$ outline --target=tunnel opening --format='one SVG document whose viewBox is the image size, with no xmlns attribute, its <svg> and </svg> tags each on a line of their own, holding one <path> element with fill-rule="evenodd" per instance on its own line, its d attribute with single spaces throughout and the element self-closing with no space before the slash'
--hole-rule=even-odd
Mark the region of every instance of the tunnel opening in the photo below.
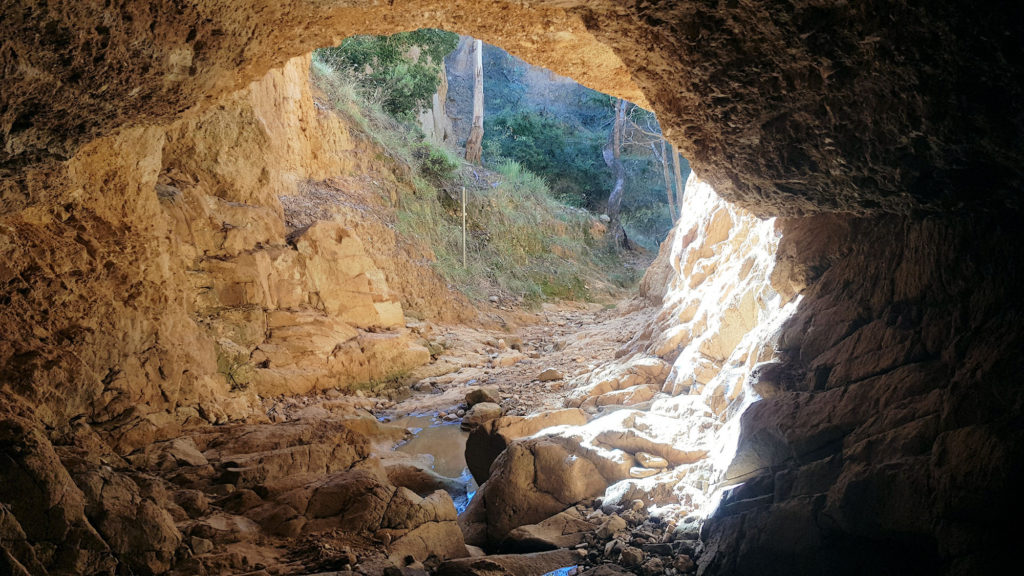
<svg viewBox="0 0 1024 576">
<path fill-rule="evenodd" d="M 376 324 L 397 321 L 395 302 L 330 292 L 338 271 L 323 263 L 346 260 L 367 286 L 381 280 L 344 226 L 320 226 L 279 243 L 257 244 L 286 234 L 274 199 L 340 168 L 323 150 L 353 146 L 343 136 L 276 138 L 296 127 L 275 123 L 272 111 L 293 105 L 310 127 L 331 120 L 277 89 L 306 73 L 285 61 L 353 31 L 392 32 L 436 25 L 473 34 L 658 112 L 671 141 L 678 143 L 716 191 L 757 215 L 781 217 L 771 285 L 778 295 L 802 300 L 772 336 L 780 357 L 759 367 L 750 384 L 761 398 L 740 418 L 736 474 L 744 479 L 703 526 L 698 570 L 705 574 L 917 572 L 992 573 L 1008 561 L 1020 500 L 1021 411 L 1019 206 L 1021 143 L 1021 21 L 997 3 L 871 3 L 669 3 L 622 6 L 605 3 L 417 3 L 411 6 L 297 2 L 287 10 L 258 1 L 166 7 L 157 2 L 87 6 L 4 4 L 10 40 L 0 54 L 5 69 L 0 148 L 0 302 L 6 328 L 0 340 L 0 527 L 3 566 L 18 574 L 201 571 L 206 553 L 212 568 L 227 573 L 282 565 L 252 551 L 270 525 L 278 538 L 310 531 L 373 529 L 371 538 L 336 545 L 305 539 L 287 562 L 342 568 L 360 565 L 359 546 L 410 546 L 394 565 L 414 564 L 423 547 L 459 538 L 436 478 L 411 468 L 374 465 L 370 437 L 402 436 L 356 408 L 339 428 L 325 414 L 348 411 L 335 397 L 307 406 L 282 399 L 319 384 L 282 370 L 270 384 L 281 392 L 264 408 L 267 422 L 240 424 L 259 400 L 245 389 L 250 369 L 217 350 L 217 340 L 254 339 L 276 330 L 370 380 L 390 378 L 396 370 L 376 372 L 360 356 L 397 368 L 425 354 Z M 545 495 L 587 493 L 595 477 L 571 441 L 551 436 L 510 445 L 501 462 L 564 462 L 576 472 L 569 484 L 538 486 Z M 373 320 L 353 334 L 312 315 L 259 314 L 254 301 L 290 302 L 315 292 L 318 307 Z M 194 313 L 224 301 L 236 309 L 230 322 L 195 323 Z M 301 472 L 346 471 L 311 491 L 287 483 Z M 295 268 L 298 256 L 320 283 L 307 286 L 273 270 Z M 647 544 L 632 540 L 613 550 L 620 565 L 640 558 Z M 669 299 L 664 319 L 672 329 L 695 317 Z M 292 352 L 279 346 L 253 365 L 263 371 Z M 195 266 L 198 244 L 211 246 L 211 271 Z M 209 426 L 208 433 L 183 442 L 182 430 Z M 492 496 L 490 510 L 525 505 Z M 673 558 L 692 555 L 686 544 L 672 545 Z M 655 427 L 639 418 L 617 428 Z M 425 525 L 443 535 L 427 545 Z M 183 167 L 164 164 L 170 157 L 191 159 Z M 189 194 L 203 187 L 211 201 Z M 623 329 L 642 337 L 645 325 Z M 388 569 L 368 561 L 360 570 Z"/>
</svg>

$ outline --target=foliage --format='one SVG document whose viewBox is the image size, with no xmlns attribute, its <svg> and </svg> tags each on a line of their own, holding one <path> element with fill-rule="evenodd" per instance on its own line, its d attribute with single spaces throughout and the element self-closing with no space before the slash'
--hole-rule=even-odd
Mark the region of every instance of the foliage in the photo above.
<svg viewBox="0 0 1024 576">
<path fill-rule="evenodd" d="M 617 254 L 606 249 L 604 236 L 592 230 L 597 220 L 588 211 L 567 205 L 554 197 L 547 177 L 530 169 L 527 164 L 513 159 L 491 156 L 490 170 L 471 167 L 451 151 L 423 141 L 423 135 L 415 127 L 395 119 L 372 92 L 362 87 L 367 76 L 349 67 L 335 68 L 319 57 L 314 59 L 312 71 L 315 84 L 325 93 L 334 108 L 352 121 L 353 131 L 373 142 L 380 150 L 380 161 L 391 163 L 400 183 L 396 205 L 396 230 L 405 240 L 428 248 L 433 257 L 432 266 L 454 287 L 474 299 L 484 299 L 496 289 L 533 304 L 547 298 L 588 299 L 594 297 L 594 285 L 608 286 L 607 279 L 614 276 L 613 285 L 624 287 L 632 282 Z M 463 266 L 460 190 L 467 189 L 467 264 Z M 544 141 L 549 130 L 561 128 L 545 118 L 525 120 L 537 138 Z M 572 134 L 564 138 L 571 148 Z M 557 166 L 549 164 L 553 174 Z"/>
<path fill-rule="evenodd" d="M 424 29 L 388 36 L 353 36 L 345 39 L 340 46 L 320 49 L 314 53 L 317 59 L 339 70 L 347 70 L 362 76 L 360 80 L 361 89 L 372 94 L 386 112 L 398 118 L 409 120 L 420 110 L 429 106 L 433 95 L 440 82 L 440 71 L 444 56 L 456 48 L 458 36 L 452 33 L 433 29 Z"/>
<path fill-rule="evenodd" d="M 606 197 L 611 185 L 611 176 L 603 162 L 601 152 L 606 136 L 588 130 L 580 124 L 571 124 L 558 119 L 547 113 L 521 110 L 488 117 L 485 121 L 485 143 L 501 158 L 514 159 L 532 171 L 545 177 L 551 184 L 552 193 L 559 199 L 576 206 L 597 206 Z"/>
<path fill-rule="evenodd" d="M 232 391 L 247 389 L 255 375 L 255 367 L 251 364 L 249 356 L 243 349 L 228 349 L 218 346 L 216 359 L 218 372 L 224 375 Z"/>
<path fill-rule="evenodd" d="M 553 80 L 498 48 L 486 45 L 484 52 L 485 94 L 486 102 L 484 157 L 492 167 L 505 159 L 513 159 L 546 179 L 554 196 L 565 203 L 597 211 L 603 209 L 613 185 L 612 170 L 604 163 L 603 150 L 608 144 L 613 126 L 615 98 L 569 82 Z M 661 133 L 654 113 L 630 105 L 625 141 L 621 153 L 626 170 L 626 187 L 620 217 L 629 237 L 650 250 L 655 250 L 672 225 L 660 162 L 650 148 L 650 142 Z"/>
<path fill-rule="evenodd" d="M 450 151 L 442 147 L 436 146 L 428 142 L 423 142 L 416 147 L 416 155 L 420 162 L 420 171 L 424 176 L 437 180 L 444 180 L 452 176 L 452 174 L 458 167 L 460 162 Z"/>
</svg>

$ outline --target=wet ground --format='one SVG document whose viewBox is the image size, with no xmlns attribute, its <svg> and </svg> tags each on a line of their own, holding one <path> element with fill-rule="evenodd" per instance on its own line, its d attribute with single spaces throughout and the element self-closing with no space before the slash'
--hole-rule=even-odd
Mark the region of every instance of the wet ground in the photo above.
<svg viewBox="0 0 1024 576">
<path fill-rule="evenodd" d="M 467 467 L 465 457 L 465 448 L 468 432 L 461 430 L 458 421 L 445 421 L 439 418 L 437 412 L 429 413 L 412 414 L 395 419 L 389 423 L 407 428 L 414 436 L 396 446 L 396 450 L 415 455 L 420 454 L 429 456 L 432 460 L 431 469 L 442 476 L 456 480 L 463 489 L 450 491 L 459 515 L 463 512 L 475 493 L 478 487 Z"/>
</svg>

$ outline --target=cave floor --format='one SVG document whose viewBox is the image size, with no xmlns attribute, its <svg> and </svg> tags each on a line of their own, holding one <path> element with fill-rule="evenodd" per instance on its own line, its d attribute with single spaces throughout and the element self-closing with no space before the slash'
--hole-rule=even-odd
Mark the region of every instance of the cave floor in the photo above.
<svg viewBox="0 0 1024 576">
<path fill-rule="evenodd" d="M 450 454 L 443 463 L 408 447 L 425 426 L 443 426 L 459 449 L 467 433 L 458 429 L 467 408 L 467 393 L 476 390 L 499 395 L 502 415 L 529 415 L 562 408 L 573 384 L 611 360 L 657 311 L 632 298 L 616 305 L 561 302 L 530 312 L 490 306 L 487 325 L 432 325 L 410 319 L 408 325 L 439 352 L 430 364 L 385 387 L 344 394 L 336 390 L 302 396 L 266 399 L 263 412 L 247 422 L 189 430 L 179 439 L 159 445 L 136 465 L 167 480 L 173 501 L 172 513 L 192 552 L 191 558 L 176 564 L 176 573 L 232 574 L 236 573 L 301 574 L 340 570 L 376 575 L 395 565 L 406 517 L 393 518 L 397 495 L 406 487 L 422 497 L 440 488 L 450 494 L 461 513 L 476 487 L 467 471 L 459 479 L 451 472 L 460 455 Z M 378 491 L 394 495 L 383 504 L 391 524 L 364 521 Z M 455 529 L 455 518 L 440 514 L 430 525 Z M 337 479 L 361 473 L 358 487 L 346 486 Z M 443 433 L 424 444 L 449 442 Z M 442 530 L 431 538 L 446 538 Z"/>
</svg>

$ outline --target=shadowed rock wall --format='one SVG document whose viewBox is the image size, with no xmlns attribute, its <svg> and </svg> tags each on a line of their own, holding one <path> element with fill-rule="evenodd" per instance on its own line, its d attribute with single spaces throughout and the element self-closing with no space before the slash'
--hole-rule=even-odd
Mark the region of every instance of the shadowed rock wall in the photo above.
<svg viewBox="0 0 1024 576">
<path fill-rule="evenodd" d="M 803 291 L 802 302 L 779 336 L 780 361 L 762 370 L 759 386 L 765 397 L 744 413 L 739 449 L 729 475 L 748 480 L 725 497 L 716 516 L 705 525 L 703 536 L 708 548 L 702 564 L 706 574 L 870 573 L 975 574 L 998 572 L 1013 553 L 1013 527 L 1024 507 L 1018 488 L 1024 473 L 1019 457 L 1024 449 L 1024 389 L 1020 384 L 1024 338 L 1019 324 L 1024 315 L 1018 295 L 1023 278 L 1018 215 L 972 215 L 918 220 L 895 216 L 871 219 L 830 216 L 783 220 L 777 279 L 787 278 Z"/>
</svg>

